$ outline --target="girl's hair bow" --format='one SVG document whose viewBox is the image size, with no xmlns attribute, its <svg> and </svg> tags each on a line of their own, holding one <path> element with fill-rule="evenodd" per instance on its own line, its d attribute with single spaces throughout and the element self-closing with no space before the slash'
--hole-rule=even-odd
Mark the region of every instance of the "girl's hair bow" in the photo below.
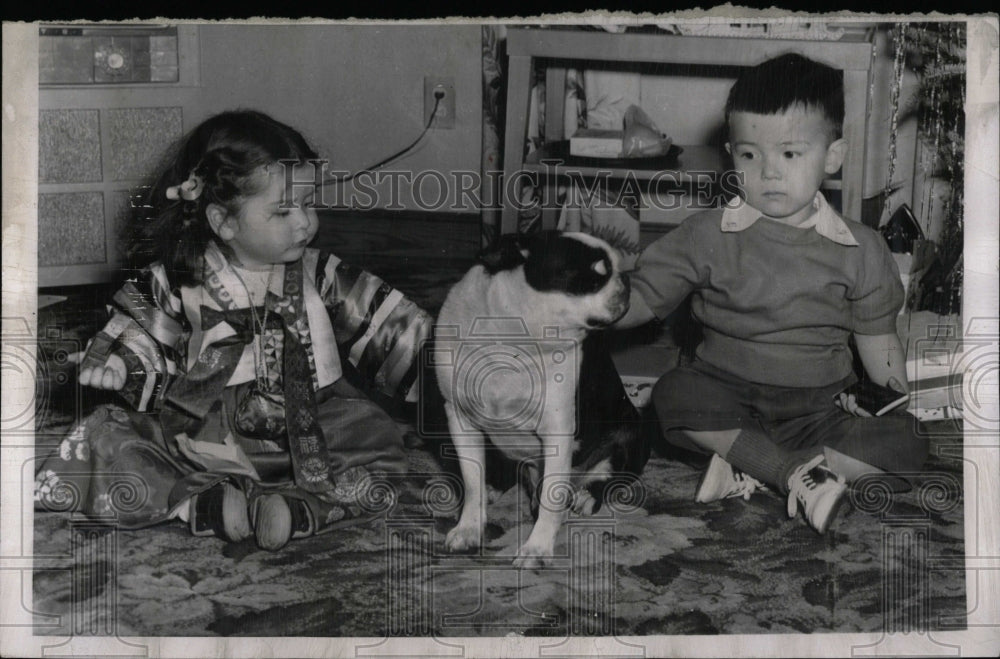
<svg viewBox="0 0 1000 659">
<path fill-rule="evenodd" d="M 178 185 L 166 188 L 166 198 L 173 200 L 183 199 L 187 201 L 193 201 L 198 199 L 204 187 L 204 183 L 202 179 L 192 172 L 187 180 Z"/>
</svg>

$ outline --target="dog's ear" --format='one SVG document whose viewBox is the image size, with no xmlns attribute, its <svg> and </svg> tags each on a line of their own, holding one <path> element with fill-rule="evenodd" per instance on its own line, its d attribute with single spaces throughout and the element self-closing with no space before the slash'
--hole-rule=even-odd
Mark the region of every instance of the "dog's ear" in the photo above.
<svg viewBox="0 0 1000 659">
<path fill-rule="evenodd" d="M 477 259 L 487 270 L 491 275 L 500 271 L 514 268 L 525 263 L 529 253 L 524 237 L 517 233 L 502 235 L 491 248 L 486 249 L 478 255 Z"/>
</svg>

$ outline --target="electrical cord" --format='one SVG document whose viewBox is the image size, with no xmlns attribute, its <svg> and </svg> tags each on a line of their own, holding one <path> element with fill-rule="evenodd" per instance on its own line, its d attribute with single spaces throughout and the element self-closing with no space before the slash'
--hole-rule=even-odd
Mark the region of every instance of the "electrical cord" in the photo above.
<svg viewBox="0 0 1000 659">
<path fill-rule="evenodd" d="M 435 102 L 426 125 L 418 137 L 408 146 L 373 165 L 366 167 L 346 176 L 338 178 L 333 177 L 323 180 L 321 186 L 342 184 L 353 179 L 359 175 L 366 172 L 372 172 L 401 157 L 410 151 L 423 139 L 433 122 L 437 112 L 440 102 L 444 95 L 443 91 L 434 91 Z"/>
</svg>

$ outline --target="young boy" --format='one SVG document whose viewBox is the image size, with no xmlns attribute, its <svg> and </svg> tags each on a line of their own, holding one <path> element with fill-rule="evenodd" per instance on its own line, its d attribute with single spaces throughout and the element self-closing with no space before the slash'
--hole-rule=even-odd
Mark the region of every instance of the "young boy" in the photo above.
<svg viewBox="0 0 1000 659">
<path fill-rule="evenodd" d="M 844 108 L 841 72 L 798 55 L 784 55 L 746 70 L 730 91 L 725 112 L 729 140 L 726 146 L 742 179 L 742 195 L 724 207 L 696 214 L 642 252 L 632 277 L 632 307 L 617 327 L 631 327 L 667 315 L 692 293 L 692 313 L 703 326 L 704 338 L 693 362 L 670 371 L 656 384 L 651 397 L 666 439 L 677 446 L 714 454 L 695 496 L 700 503 L 750 493 L 765 484 L 787 495 L 790 518 L 801 506 L 809 525 L 824 534 L 843 500 L 847 482 L 867 473 L 915 471 L 921 467 L 929 449 L 910 414 L 871 417 L 841 391 L 856 381 L 848 339 L 853 334 L 863 367 L 873 382 L 907 392 L 905 357 L 894 324 L 904 296 L 898 272 L 880 234 L 857 222 L 844 220 L 828 206 L 819 190 L 822 181 L 840 169 L 848 145 L 841 137 Z"/>
</svg>

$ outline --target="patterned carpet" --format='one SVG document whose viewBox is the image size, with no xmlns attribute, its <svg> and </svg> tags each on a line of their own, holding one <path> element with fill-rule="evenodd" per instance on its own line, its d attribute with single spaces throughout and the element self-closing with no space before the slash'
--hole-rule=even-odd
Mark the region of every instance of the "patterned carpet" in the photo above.
<svg viewBox="0 0 1000 659">
<path fill-rule="evenodd" d="M 625 505 L 591 518 L 572 517 L 562 534 L 555 566 L 540 571 L 511 570 L 510 560 L 530 526 L 526 499 L 514 488 L 489 507 L 488 545 L 478 556 L 453 556 L 443 551 L 443 537 L 455 520 L 455 503 L 427 451 L 410 449 L 411 476 L 400 485 L 401 501 L 385 520 L 295 542 L 276 554 L 260 551 L 252 543 L 228 545 L 214 538 L 193 538 L 180 522 L 142 531 L 115 531 L 51 512 L 35 516 L 35 553 L 42 557 L 34 580 L 34 606 L 46 634 L 62 635 L 82 619 L 94 630 L 116 629 L 119 635 L 381 636 L 434 634 L 439 636 L 608 634 L 637 635 L 852 632 L 920 628 L 951 629 L 964 627 L 965 575 L 947 560 L 964 556 L 959 460 L 935 457 L 930 474 L 909 493 L 888 497 L 875 486 L 853 494 L 854 506 L 841 513 L 834 531 L 822 538 L 799 519 L 787 519 L 784 500 L 766 493 L 704 505 L 691 501 L 700 472 L 678 461 L 655 455 L 645 472 L 645 499 L 637 509 Z"/>
<path fill-rule="evenodd" d="M 180 521 L 141 531 L 121 531 L 63 514 L 43 513 L 35 515 L 33 605 L 40 634 L 108 634 L 153 636 L 463 636 L 668 635 L 849 632 L 965 628 L 965 603 L 961 432 L 939 423 L 933 430 L 931 463 L 909 493 L 890 494 L 876 482 L 858 484 L 830 534 L 820 538 L 800 519 L 787 519 L 784 500 L 769 492 L 705 505 L 692 501 L 701 469 L 676 455 L 654 454 L 643 478 L 645 498 L 636 506 L 620 501 L 593 518 L 572 517 L 561 534 L 554 566 L 541 570 L 513 571 L 510 560 L 531 525 L 526 498 L 514 488 L 490 505 L 486 547 L 477 556 L 444 553 L 443 537 L 456 520 L 457 503 L 431 455 L 414 441 L 409 451 L 411 475 L 393 485 L 401 496 L 384 520 L 294 542 L 278 553 L 259 551 L 252 543 L 228 545 L 214 538 L 194 538 Z M 40 328 L 49 328 L 41 379 L 38 452 L 48 451 L 77 412 L 101 401 L 101 395 L 76 396 L 69 367 L 57 356 L 85 338 L 99 320 L 106 291 L 90 289 L 40 313 Z M 455 263 L 427 277 L 364 263 L 432 310 L 464 263 Z"/>
</svg>

